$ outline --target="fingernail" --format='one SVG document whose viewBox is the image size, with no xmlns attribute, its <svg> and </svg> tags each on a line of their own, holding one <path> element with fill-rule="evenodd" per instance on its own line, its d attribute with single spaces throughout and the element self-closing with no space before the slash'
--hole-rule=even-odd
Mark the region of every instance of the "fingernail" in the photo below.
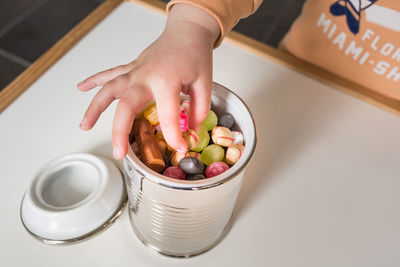
<svg viewBox="0 0 400 267">
<path fill-rule="evenodd" d="M 187 152 L 187 148 L 186 147 L 182 147 L 177 150 L 179 153 L 185 154 Z"/>
<path fill-rule="evenodd" d="M 90 88 L 97 86 L 96 85 L 93 81 L 85 81 L 87 80 L 83 81 L 79 83 L 78 84 L 77 86 L 79 87 L 77 88 L 84 89 L 82 90 Z"/>
<path fill-rule="evenodd" d="M 86 117 L 84 117 L 81 122 L 80 125 L 81 126 L 86 126 L 88 121 Z"/>
<path fill-rule="evenodd" d="M 117 159 L 121 158 L 121 157 L 122 152 L 119 146 L 114 146 L 113 149 L 113 154 L 114 158 L 118 158 Z"/>
</svg>

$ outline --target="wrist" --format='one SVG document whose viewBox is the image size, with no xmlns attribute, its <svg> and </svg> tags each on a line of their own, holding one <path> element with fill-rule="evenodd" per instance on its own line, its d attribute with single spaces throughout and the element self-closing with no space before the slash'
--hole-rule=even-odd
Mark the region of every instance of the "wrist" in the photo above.
<svg viewBox="0 0 400 267">
<path fill-rule="evenodd" d="M 182 3 L 178 3 L 173 6 L 169 13 L 167 22 L 165 30 L 167 32 L 171 30 L 173 31 L 179 28 L 183 28 L 187 27 L 194 31 L 194 34 L 199 34 L 209 39 L 209 40 L 213 45 L 221 33 L 220 27 L 216 19 L 211 15 L 207 12 L 200 8 L 189 4 Z"/>
</svg>

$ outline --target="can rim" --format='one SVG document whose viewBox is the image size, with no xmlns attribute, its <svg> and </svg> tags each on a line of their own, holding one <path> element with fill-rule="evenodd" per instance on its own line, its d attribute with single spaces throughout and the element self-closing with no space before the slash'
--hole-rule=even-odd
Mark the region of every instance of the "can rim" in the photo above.
<svg viewBox="0 0 400 267">
<path fill-rule="evenodd" d="M 252 125 L 254 130 L 254 142 L 250 149 L 247 157 L 235 168 L 236 164 L 227 171 L 220 175 L 202 180 L 191 181 L 187 180 L 179 180 L 162 176 L 162 175 L 151 170 L 140 161 L 133 152 L 130 146 L 128 148 L 128 153 L 123 160 L 128 161 L 128 165 L 142 176 L 155 183 L 170 188 L 184 190 L 203 190 L 218 186 L 227 182 L 234 178 L 247 167 L 248 164 L 254 153 L 258 138 L 256 125 L 253 114 L 244 100 L 231 90 L 220 84 L 213 81 L 213 87 L 216 86 L 221 88 L 227 91 L 238 99 L 244 106 L 250 116 Z M 208 181 L 206 182 L 198 182 L 200 181 Z M 225 176 L 225 178 L 220 178 Z"/>
</svg>

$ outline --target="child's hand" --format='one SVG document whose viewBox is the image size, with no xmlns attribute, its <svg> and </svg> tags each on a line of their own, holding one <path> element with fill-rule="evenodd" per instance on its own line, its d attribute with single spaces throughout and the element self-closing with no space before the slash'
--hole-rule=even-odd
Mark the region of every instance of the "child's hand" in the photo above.
<svg viewBox="0 0 400 267">
<path fill-rule="evenodd" d="M 208 113 L 211 99 L 212 73 L 212 54 L 213 46 L 220 33 L 220 29 L 216 20 L 208 13 L 196 7 L 185 4 L 177 4 L 172 9 L 168 18 L 165 30 L 157 40 L 141 53 L 139 57 L 129 64 L 120 66 L 95 74 L 77 85 L 81 91 L 86 91 L 98 86 L 103 86 L 93 99 L 88 108 L 80 125 L 81 129 L 86 130 L 91 129 L 103 111 L 116 99 L 120 99 L 116 111 L 113 124 L 112 135 L 113 153 L 115 158 L 120 159 L 126 155 L 129 142 L 129 134 L 131 130 L 135 115 L 140 112 L 149 101 L 154 99 L 157 104 L 159 121 L 165 138 L 168 144 L 179 152 L 186 152 L 187 146 L 181 134 L 179 123 L 180 101 L 179 95 L 181 91 L 190 96 L 191 103 L 189 121 L 189 127 L 197 130 Z"/>
</svg>

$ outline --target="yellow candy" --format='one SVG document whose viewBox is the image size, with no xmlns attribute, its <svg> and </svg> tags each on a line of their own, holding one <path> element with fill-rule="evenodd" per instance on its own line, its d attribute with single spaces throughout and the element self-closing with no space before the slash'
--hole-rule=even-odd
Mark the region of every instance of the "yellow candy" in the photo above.
<svg viewBox="0 0 400 267">
<path fill-rule="evenodd" d="M 149 121 L 151 125 L 157 125 L 159 123 L 157 109 L 156 104 L 154 104 L 145 109 L 144 113 L 144 117 Z"/>
</svg>

